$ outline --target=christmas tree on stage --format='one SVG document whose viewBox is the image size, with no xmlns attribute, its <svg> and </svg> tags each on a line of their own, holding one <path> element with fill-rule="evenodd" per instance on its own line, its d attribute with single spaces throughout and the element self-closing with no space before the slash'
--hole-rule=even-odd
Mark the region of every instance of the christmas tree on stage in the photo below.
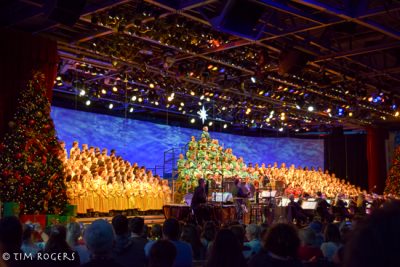
<svg viewBox="0 0 400 267">
<path fill-rule="evenodd" d="M 389 171 L 388 176 L 386 180 L 386 184 L 384 192 L 386 194 L 390 194 L 399 196 L 400 194 L 400 146 L 399 146 L 395 149 L 392 166 Z"/>
<path fill-rule="evenodd" d="M 3 202 L 16 202 L 20 204 L 20 211 L 24 214 L 45 213 L 60 214 L 64 209 L 67 203 L 66 186 L 64 182 L 64 177 L 63 164 L 59 157 L 62 150 L 56 136 L 54 125 L 50 115 L 50 104 L 46 94 L 44 75 L 36 72 L 33 79 L 28 84 L 26 89 L 22 91 L 17 104 L 16 113 L 13 120 L 8 123 L 9 129 L 0 145 L 0 200 Z"/>
</svg>

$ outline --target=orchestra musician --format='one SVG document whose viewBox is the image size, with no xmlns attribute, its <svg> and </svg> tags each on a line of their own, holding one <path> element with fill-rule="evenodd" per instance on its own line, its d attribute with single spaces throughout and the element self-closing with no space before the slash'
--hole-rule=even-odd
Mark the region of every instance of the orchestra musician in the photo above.
<svg viewBox="0 0 400 267">
<path fill-rule="evenodd" d="M 241 187 L 241 182 L 239 178 L 236 178 L 234 182 L 234 186 L 231 193 L 232 193 L 233 197 L 236 198 L 236 202 L 237 216 L 240 222 L 241 220 L 242 222 L 243 218 L 244 212 L 246 212 L 246 208 L 245 206 L 246 200 L 248 197 L 250 193 L 251 192 L 244 192 L 242 186 Z"/>
<path fill-rule="evenodd" d="M 205 205 L 207 203 L 206 184 L 204 179 L 199 179 L 198 181 L 199 185 L 195 188 L 192 199 L 191 203 L 191 207 L 193 211 L 196 218 L 197 222 L 201 225 L 206 218 L 207 214 L 207 211 Z"/>
</svg>

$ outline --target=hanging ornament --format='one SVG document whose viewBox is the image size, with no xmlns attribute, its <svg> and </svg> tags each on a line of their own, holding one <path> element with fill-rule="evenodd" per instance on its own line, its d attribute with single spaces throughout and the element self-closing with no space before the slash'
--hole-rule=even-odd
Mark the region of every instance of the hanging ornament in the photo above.
<svg viewBox="0 0 400 267">
<path fill-rule="evenodd" d="M 31 119 L 33 120 L 29 120 L 29 125 L 34 125 L 35 124 L 35 120 Z"/>
<path fill-rule="evenodd" d="M 17 153 L 15 156 L 16 159 L 21 159 L 22 158 L 22 154 L 21 153 Z"/>
</svg>

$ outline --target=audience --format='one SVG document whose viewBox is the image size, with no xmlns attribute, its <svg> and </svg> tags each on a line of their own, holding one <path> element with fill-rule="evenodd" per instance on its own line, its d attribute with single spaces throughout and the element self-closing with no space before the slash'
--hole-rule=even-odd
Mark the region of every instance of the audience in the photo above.
<svg viewBox="0 0 400 267">
<path fill-rule="evenodd" d="M 82 244 L 79 243 L 79 239 L 82 237 L 82 233 L 81 226 L 80 224 L 76 222 L 72 222 L 72 223 L 67 224 L 67 235 L 66 240 L 70 247 L 78 253 L 80 260 L 80 264 L 82 265 L 90 261 L 90 255 L 88 250 L 86 246 Z"/>
<path fill-rule="evenodd" d="M 212 245 L 210 253 L 206 263 L 206 267 L 246 267 L 246 262 L 244 257 L 242 251 L 241 245 L 234 233 L 229 229 L 221 229 L 217 234 L 215 240 Z"/>
<path fill-rule="evenodd" d="M 21 248 L 24 253 L 30 254 L 36 257 L 36 255 L 41 249 L 34 241 L 34 236 L 33 238 L 34 232 L 34 225 L 30 224 L 24 224 L 23 227 L 22 244 Z"/>
<path fill-rule="evenodd" d="M 68 260 L 51 260 L 40 262 L 44 266 L 80 266 L 80 261 L 79 254 L 71 248 L 68 244 L 66 240 L 67 231 L 65 226 L 61 225 L 54 225 L 51 229 L 49 239 L 46 243 L 44 250 L 44 253 L 52 254 L 53 253 L 57 253 L 68 256 Z"/>
<path fill-rule="evenodd" d="M 174 262 L 177 254 L 177 251 L 175 245 L 171 242 L 167 240 L 157 240 L 152 246 L 150 250 L 149 257 L 149 262 L 148 267 L 170 267 L 174 266 Z"/>
<path fill-rule="evenodd" d="M 206 248 L 207 254 L 216 236 L 217 230 L 216 224 L 213 221 L 209 221 L 205 223 L 201 237 L 201 241 L 203 245 Z"/>
<path fill-rule="evenodd" d="M 200 237 L 198 230 L 196 226 L 191 224 L 187 224 L 183 226 L 181 237 L 181 240 L 190 244 L 192 248 L 193 255 L 193 259 L 196 260 L 204 260 L 206 252 L 204 247 L 201 242 Z"/>
<path fill-rule="evenodd" d="M 128 267 L 135 263 L 135 266 L 139 266 L 144 267 L 146 262 L 144 251 L 145 242 L 142 242 L 143 237 L 135 237 L 131 236 L 128 226 L 128 220 L 126 216 L 121 215 L 117 215 L 112 219 L 112 223 L 115 233 L 115 241 L 113 251 L 114 260 L 118 263 L 124 267 Z M 131 220 L 135 220 L 135 218 Z M 143 230 L 143 224 L 142 227 Z"/>
<path fill-rule="evenodd" d="M 5 217 L 0 219 L 0 243 L 2 247 L 2 252 L 7 253 L 11 255 L 14 253 L 22 253 L 23 251 L 21 250 L 22 240 L 23 229 L 21 224 L 18 218 L 14 216 Z M 14 257 L 9 257 L 11 258 L 6 263 L 8 267 L 29 266 L 25 262 L 17 261 Z"/>
<path fill-rule="evenodd" d="M 113 245 L 114 241 L 114 231 L 111 225 L 106 220 L 98 219 L 91 223 L 85 231 L 84 235 L 84 239 L 87 247 L 91 254 L 91 260 L 87 263 L 81 266 L 88 267 L 124 267 L 113 259 L 112 254 Z"/>
<path fill-rule="evenodd" d="M 244 251 L 244 255 L 246 259 L 248 259 L 256 254 L 261 250 L 262 246 L 260 239 L 261 229 L 258 225 L 254 224 L 251 224 L 246 227 L 246 239 L 249 241 L 244 243 L 244 246 L 250 248 L 250 250 Z"/>
<path fill-rule="evenodd" d="M 321 250 L 325 258 L 329 261 L 333 261 L 333 258 L 336 253 L 340 247 L 341 245 L 341 241 L 340 232 L 338 228 L 335 224 L 328 224 L 325 229 L 324 235 L 324 239 L 325 241 L 321 246 Z"/>
<path fill-rule="evenodd" d="M 263 250 L 252 258 L 249 263 L 248 267 L 262 267 L 264 266 L 275 267 L 279 266 L 292 267 L 302 266 L 302 264 L 297 258 L 297 254 L 300 244 L 300 242 L 296 228 L 292 225 L 288 224 L 280 223 L 271 227 L 264 241 L 264 246 Z"/>
<path fill-rule="evenodd" d="M 175 245 L 177 253 L 173 267 L 188 267 L 192 266 L 193 257 L 191 245 L 185 242 L 179 241 L 180 231 L 180 227 L 179 222 L 175 219 L 171 218 L 164 221 L 163 228 L 162 227 L 163 233 L 163 239 L 171 241 Z M 146 244 L 145 249 L 145 254 L 148 259 L 150 255 L 150 251 L 152 247 L 156 241 L 151 241 Z"/>
<path fill-rule="evenodd" d="M 298 254 L 298 258 L 303 261 L 308 262 L 315 262 L 324 257 L 320 248 L 317 244 L 317 238 L 316 233 L 310 228 L 308 227 L 301 230 L 300 230 L 299 234 L 301 241 L 301 246 L 299 247 Z"/>
<path fill-rule="evenodd" d="M 151 229 L 151 240 L 158 240 L 162 238 L 162 226 L 159 224 L 154 224 Z"/>
</svg>

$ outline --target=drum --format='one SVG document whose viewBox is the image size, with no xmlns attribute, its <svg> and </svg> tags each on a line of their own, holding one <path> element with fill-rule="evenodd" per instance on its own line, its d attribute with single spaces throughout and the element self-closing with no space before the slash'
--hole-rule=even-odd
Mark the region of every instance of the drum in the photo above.
<svg viewBox="0 0 400 267">
<path fill-rule="evenodd" d="M 188 219 L 191 212 L 191 207 L 185 204 L 171 204 L 169 205 L 164 205 L 163 207 L 163 211 L 165 218 L 165 219 L 174 218 L 175 218 L 180 221 L 185 221 Z"/>
<path fill-rule="evenodd" d="M 212 219 L 222 223 L 227 223 L 233 221 L 237 219 L 236 212 L 236 206 L 234 205 L 214 205 L 213 208 Z"/>
</svg>

